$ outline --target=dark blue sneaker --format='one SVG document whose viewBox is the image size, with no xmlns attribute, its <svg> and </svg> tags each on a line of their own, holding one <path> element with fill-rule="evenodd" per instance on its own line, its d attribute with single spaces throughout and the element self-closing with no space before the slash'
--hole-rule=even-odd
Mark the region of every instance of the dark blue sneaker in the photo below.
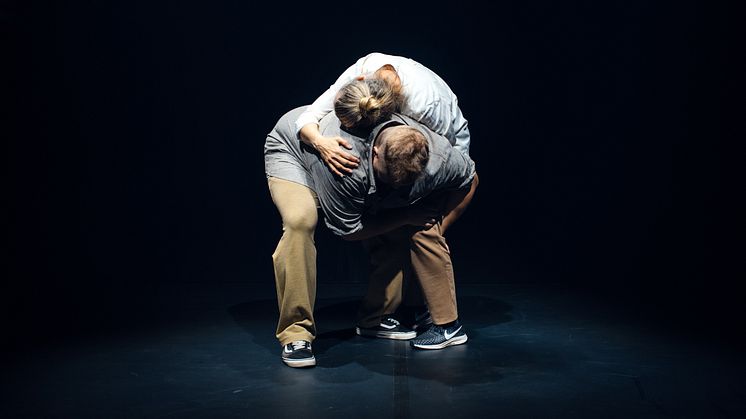
<svg viewBox="0 0 746 419">
<path fill-rule="evenodd" d="M 379 325 L 371 328 L 356 327 L 356 334 L 361 336 L 379 338 L 399 340 L 406 340 L 414 338 L 416 336 L 416 332 L 404 326 L 396 319 L 390 316 L 384 316 L 381 320 Z"/>
<path fill-rule="evenodd" d="M 463 344 L 467 341 L 467 337 L 459 320 L 456 320 L 451 326 L 447 327 L 440 326 L 433 324 L 427 331 L 410 341 L 410 345 L 414 348 L 421 349 L 431 349 L 429 350 L 441 349 L 450 346 Z"/>
<path fill-rule="evenodd" d="M 316 365 L 316 361 L 312 351 L 311 343 L 309 341 L 299 340 L 288 344 L 283 347 L 282 358 L 283 362 L 287 365 L 294 368 L 303 367 L 310 367 Z"/>
</svg>

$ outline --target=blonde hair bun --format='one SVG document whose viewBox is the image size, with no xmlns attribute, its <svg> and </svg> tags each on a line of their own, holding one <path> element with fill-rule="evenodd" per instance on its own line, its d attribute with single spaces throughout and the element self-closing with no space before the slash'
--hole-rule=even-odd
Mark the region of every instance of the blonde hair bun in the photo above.
<svg viewBox="0 0 746 419">
<path fill-rule="evenodd" d="M 369 95 L 361 98 L 359 102 L 359 106 L 362 114 L 366 115 L 376 111 L 381 107 L 380 101 L 373 96 Z"/>
<path fill-rule="evenodd" d="M 381 120 L 400 110 L 404 101 L 404 97 L 398 89 L 394 89 L 392 85 L 383 79 L 372 78 L 363 80 L 352 80 L 340 90 L 334 103 L 334 110 L 342 125 L 349 128 L 369 127 Z"/>
</svg>

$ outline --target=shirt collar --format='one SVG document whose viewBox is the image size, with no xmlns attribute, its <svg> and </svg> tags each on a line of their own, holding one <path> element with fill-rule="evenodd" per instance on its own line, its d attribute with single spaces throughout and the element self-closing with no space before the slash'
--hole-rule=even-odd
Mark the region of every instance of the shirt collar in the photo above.
<svg viewBox="0 0 746 419">
<path fill-rule="evenodd" d="M 392 125 L 407 125 L 404 119 L 397 114 L 393 114 L 391 119 L 382 122 L 375 126 L 370 132 L 368 136 L 368 144 L 372 147 L 376 138 L 382 129 Z"/>
</svg>

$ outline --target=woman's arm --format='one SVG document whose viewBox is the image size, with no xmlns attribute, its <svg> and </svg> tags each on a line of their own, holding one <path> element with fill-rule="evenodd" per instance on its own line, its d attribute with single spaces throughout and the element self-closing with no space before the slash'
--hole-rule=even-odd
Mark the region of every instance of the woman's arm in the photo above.
<svg viewBox="0 0 746 419">
<path fill-rule="evenodd" d="M 359 164 L 359 159 L 346 151 L 342 147 L 351 149 L 351 145 L 340 136 L 326 137 L 321 134 L 319 128 L 319 122 L 329 113 L 333 111 L 334 99 L 341 88 L 349 82 L 359 76 L 362 70 L 361 65 L 363 57 L 354 64 L 345 70 L 332 85 L 313 102 L 298 118 L 295 123 L 301 141 L 317 150 L 325 164 L 337 175 L 349 174 Z"/>
</svg>

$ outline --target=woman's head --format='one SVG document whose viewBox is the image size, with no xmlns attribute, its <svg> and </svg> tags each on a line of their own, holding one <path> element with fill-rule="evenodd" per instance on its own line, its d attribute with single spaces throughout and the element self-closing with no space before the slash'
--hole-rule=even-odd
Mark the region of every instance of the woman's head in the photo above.
<svg viewBox="0 0 746 419">
<path fill-rule="evenodd" d="M 372 126 L 378 122 L 401 110 L 404 99 L 400 88 L 394 86 L 388 80 L 380 78 L 369 78 L 362 80 L 353 80 L 342 88 L 335 98 L 334 109 L 337 116 L 346 128 L 364 128 Z"/>
</svg>

